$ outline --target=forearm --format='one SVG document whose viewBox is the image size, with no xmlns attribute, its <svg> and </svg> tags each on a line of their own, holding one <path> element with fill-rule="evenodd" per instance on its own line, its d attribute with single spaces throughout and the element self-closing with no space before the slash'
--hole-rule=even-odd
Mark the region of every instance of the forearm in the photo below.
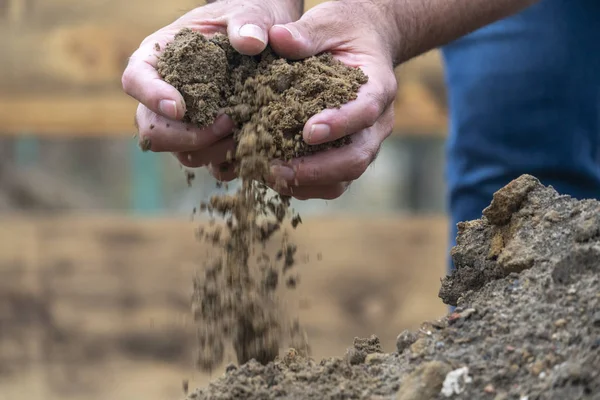
<svg viewBox="0 0 600 400">
<path fill-rule="evenodd" d="M 393 18 L 388 24 L 393 28 L 390 32 L 390 49 L 395 65 L 399 64 L 432 49 L 448 43 L 462 36 L 491 23 L 516 13 L 537 2 L 539 0 L 374 0 L 373 2 L 381 7 L 383 18 Z M 349 1 L 365 1 L 363 0 L 345 0 Z"/>
</svg>

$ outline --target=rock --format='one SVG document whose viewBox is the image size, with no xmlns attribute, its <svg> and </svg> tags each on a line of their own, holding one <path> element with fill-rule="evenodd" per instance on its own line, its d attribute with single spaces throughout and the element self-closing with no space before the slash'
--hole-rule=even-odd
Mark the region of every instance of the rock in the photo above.
<svg viewBox="0 0 600 400">
<path fill-rule="evenodd" d="M 600 268 L 600 247 L 592 245 L 579 245 L 572 248 L 570 252 L 556 263 L 553 268 L 552 277 L 555 283 L 566 285 L 576 281 L 578 276 L 588 271 L 599 270 Z"/>
<path fill-rule="evenodd" d="M 443 382 L 441 393 L 446 397 L 451 397 L 455 395 L 461 394 L 465 389 L 466 385 L 472 382 L 472 378 L 468 375 L 469 371 L 469 367 L 463 367 L 458 369 L 448 372 Z"/>
<path fill-rule="evenodd" d="M 388 355 L 381 353 L 371 353 L 373 354 L 368 354 L 365 359 L 364 362 L 369 365 L 374 365 L 383 363 L 386 359 Z"/>
<path fill-rule="evenodd" d="M 410 346 L 410 350 L 412 354 L 413 357 L 420 357 L 425 351 L 428 347 L 429 342 L 427 338 L 424 337 L 419 339 Z"/>
<path fill-rule="evenodd" d="M 495 387 L 491 384 L 489 384 L 485 386 L 484 391 L 486 393 L 491 394 L 495 393 Z"/>
<path fill-rule="evenodd" d="M 465 320 L 469 318 L 474 314 L 477 312 L 475 308 L 470 308 L 458 313 L 456 312 L 452 314 L 448 317 L 448 322 L 450 325 L 455 324 L 459 319 Z"/>
<path fill-rule="evenodd" d="M 353 347 L 347 349 L 345 356 L 346 361 L 351 365 L 356 365 L 365 362 L 367 355 L 375 353 L 382 353 L 382 349 L 381 344 L 379 338 L 375 335 L 370 336 L 372 337 L 366 338 L 361 338 L 355 337 Z"/>
<path fill-rule="evenodd" d="M 598 312 L 595 312 L 592 318 L 592 324 L 596 327 L 600 327 L 600 311 L 596 311 Z"/>
<path fill-rule="evenodd" d="M 417 340 L 417 336 L 413 332 L 406 330 L 405 330 L 397 336 L 396 345 L 397 351 L 400 355 Z"/>
<path fill-rule="evenodd" d="M 583 216 L 577 223 L 575 230 L 575 240 L 580 243 L 587 242 L 596 237 L 600 236 L 600 217 L 596 215 L 592 215 L 590 216 Z"/>
<path fill-rule="evenodd" d="M 557 328 L 562 328 L 566 326 L 567 324 L 567 323 L 566 319 L 560 318 L 562 319 L 559 319 L 554 322 L 554 326 Z"/>
<path fill-rule="evenodd" d="M 432 361 L 420 365 L 402 382 L 396 396 L 396 400 L 431 400 L 437 398 L 439 394 L 446 376 L 452 369 L 450 365 L 439 361 Z"/>
<path fill-rule="evenodd" d="M 352 347 L 347 349 L 345 356 L 345 360 L 351 365 L 356 365 L 360 364 L 364 362 L 366 358 L 366 353 L 363 352 Z"/>
<path fill-rule="evenodd" d="M 551 210 L 544 215 L 544 220 L 555 223 L 560 221 L 561 220 L 561 216 L 560 213 L 555 210 Z"/>
<path fill-rule="evenodd" d="M 541 185 L 537 179 L 529 175 L 524 175 L 509 183 L 508 185 L 498 191 L 493 195 L 493 199 L 490 205 L 483 212 L 483 214 L 491 224 L 500 226 L 507 224 L 513 213 L 517 211 L 529 193 L 536 187 Z"/>
</svg>

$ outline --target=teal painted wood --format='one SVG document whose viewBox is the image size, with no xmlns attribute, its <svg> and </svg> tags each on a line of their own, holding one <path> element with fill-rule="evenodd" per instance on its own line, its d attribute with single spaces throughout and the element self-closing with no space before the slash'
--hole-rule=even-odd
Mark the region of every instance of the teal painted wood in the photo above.
<svg viewBox="0 0 600 400">
<path fill-rule="evenodd" d="M 131 145 L 131 208 L 133 213 L 141 215 L 155 214 L 161 211 L 163 206 L 162 179 L 162 159 L 158 154 L 150 152 L 143 152 L 138 146 L 137 141 L 133 141 Z"/>
</svg>

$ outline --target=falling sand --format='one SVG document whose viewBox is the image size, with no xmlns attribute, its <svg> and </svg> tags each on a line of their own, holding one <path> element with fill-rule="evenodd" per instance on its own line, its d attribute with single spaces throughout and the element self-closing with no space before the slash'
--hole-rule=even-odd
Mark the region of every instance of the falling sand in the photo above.
<svg viewBox="0 0 600 400">
<path fill-rule="evenodd" d="M 290 197 L 278 194 L 267 187 L 282 187 L 286 183 L 273 181 L 269 175 L 273 160 L 284 161 L 349 144 L 351 139 L 347 137 L 327 144 L 311 146 L 302 140 L 303 127 L 310 117 L 325 109 L 336 108 L 356 98 L 358 90 L 368 80 L 360 69 L 347 67 L 326 53 L 300 61 L 290 61 L 277 57 L 269 47 L 258 56 L 244 56 L 234 50 L 226 36 L 218 34 L 209 39 L 197 32 L 184 28 L 164 50 L 159 60 L 158 70 L 163 79 L 182 92 L 187 108 L 184 121 L 197 126 L 209 126 L 222 111 L 235 122 L 233 138 L 236 145 L 227 162 L 218 167 L 220 172 L 233 171 L 241 181 L 241 188 L 233 195 L 217 195 L 201 206 L 202 210 L 225 219 L 224 230 L 220 225 L 210 231 L 201 231 L 201 237 L 212 242 L 222 250 L 220 257 L 208 263 L 203 277 L 194 282 L 193 311 L 198 327 L 199 352 L 197 363 L 202 370 L 211 371 L 224 361 L 226 339 L 232 343 L 238 362 L 242 364 L 254 359 L 264 365 L 278 356 L 283 332 L 291 334 L 294 347 L 302 354 L 308 353 L 308 346 L 298 321 L 284 319 L 276 297 L 279 281 L 294 264 L 296 249 L 285 234 L 281 248 L 277 254 L 266 254 L 264 244 L 289 221 L 294 228 L 302 221 L 290 210 Z M 293 287 L 296 281 L 289 277 L 286 284 Z"/>
</svg>

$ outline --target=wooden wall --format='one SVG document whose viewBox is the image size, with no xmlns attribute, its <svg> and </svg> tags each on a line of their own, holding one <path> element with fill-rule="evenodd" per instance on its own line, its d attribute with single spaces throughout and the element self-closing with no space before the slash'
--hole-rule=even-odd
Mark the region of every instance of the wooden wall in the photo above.
<svg viewBox="0 0 600 400">
<path fill-rule="evenodd" d="M 92 1 L 70 0 L 0 0 L 0 104 L 0 134 L 17 135 L 29 134 L 78 136 L 83 135 L 130 135 L 133 131 L 134 102 L 121 92 L 120 77 L 129 56 L 145 36 L 197 5 L 199 1 L 189 0 L 166 1 L 162 0 L 98 0 Z M 400 88 L 396 107 L 397 113 L 396 130 L 400 133 L 442 134 L 446 128 L 446 115 L 439 57 L 433 52 L 399 71 Z M 311 6 L 318 2 L 309 0 L 306 6 Z"/>
</svg>

